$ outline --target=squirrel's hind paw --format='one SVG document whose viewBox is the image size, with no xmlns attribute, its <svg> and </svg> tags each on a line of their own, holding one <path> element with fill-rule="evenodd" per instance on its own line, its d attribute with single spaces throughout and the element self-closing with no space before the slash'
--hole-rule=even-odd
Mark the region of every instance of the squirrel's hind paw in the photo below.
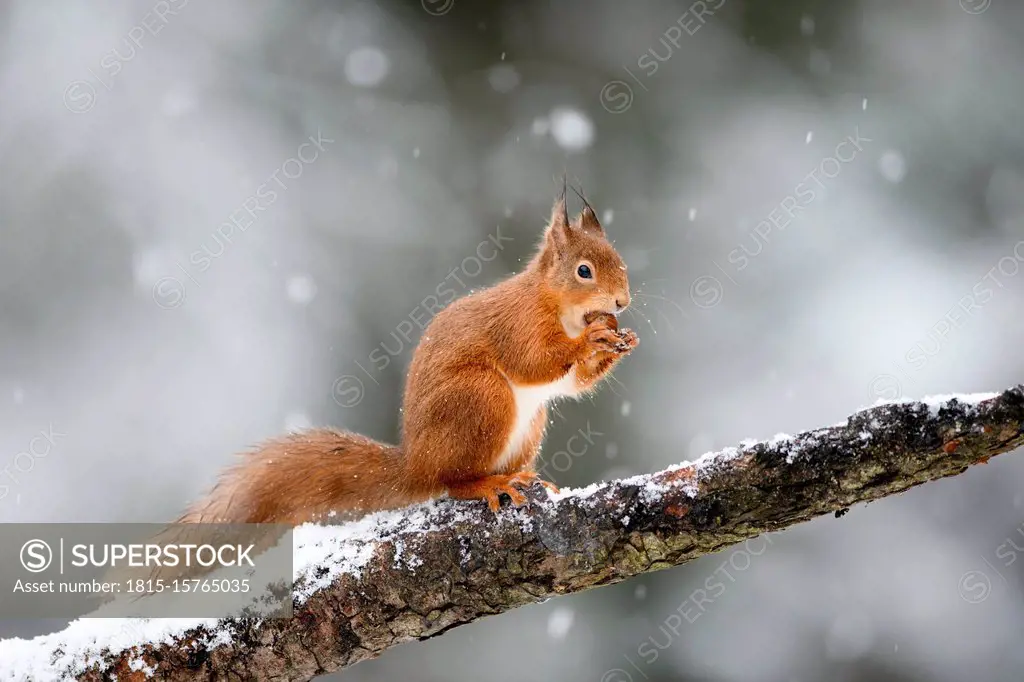
<svg viewBox="0 0 1024 682">
<path fill-rule="evenodd" d="M 513 475 L 512 482 L 516 484 L 528 487 L 538 483 L 554 493 L 558 493 L 559 489 L 556 485 L 552 483 L 539 478 L 538 472 L 532 471 L 521 471 Z"/>
<path fill-rule="evenodd" d="M 500 508 L 500 495 L 505 494 L 511 499 L 513 506 L 518 507 L 526 504 L 527 498 L 516 486 L 521 483 L 517 474 L 508 475 L 503 474 L 488 476 L 479 480 L 459 484 L 449 487 L 448 496 L 454 499 L 478 499 L 485 500 L 492 511 L 497 512 Z"/>
</svg>

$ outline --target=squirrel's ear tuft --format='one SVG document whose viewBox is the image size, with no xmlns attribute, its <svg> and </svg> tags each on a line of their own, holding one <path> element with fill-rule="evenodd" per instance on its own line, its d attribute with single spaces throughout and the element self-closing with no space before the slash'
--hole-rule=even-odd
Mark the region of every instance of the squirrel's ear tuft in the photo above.
<svg viewBox="0 0 1024 682">
<path fill-rule="evenodd" d="M 603 229 L 593 208 L 586 199 L 582 192 L 574 187 L 573 190 L 583 203 L 583 209 L 574 222 L 574 226 L 579 228 L 586 232 L 602 236 L 604 235 Z"/>
<path fill-rule="evenodd" d="M 567 212 L 565 192 L 563 187 L 563 191 L 559 198 L 555 201 L 548 226 L 545 233 L 545 241 L 558 251 L 562 250 L 568 243 L 569 237 L 570 223 Z"/>
<path fill-rule="evenodd" d="M 586 204 L 577 219 L 580 228 L 585 231 L 600 235 L 604 234 L 603 229 L 592 207 Z"/>
</svg>

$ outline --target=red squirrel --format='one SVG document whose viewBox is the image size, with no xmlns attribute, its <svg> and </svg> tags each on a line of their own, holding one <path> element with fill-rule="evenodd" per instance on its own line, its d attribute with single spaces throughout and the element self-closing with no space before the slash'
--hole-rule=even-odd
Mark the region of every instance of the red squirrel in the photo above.
<svg viewBox="0 0 1024 682">
<path fill-rule="evenodd" d="M 205 499 L 193 504 L 178 522 L 301 524 L 339 515 L 345 517 L 398 508 L 445 494 L 454 499 L 483 499 L 497 512 L 502 493 L 517 507 L 527 501 L 521 489 L 538 482 L 557 492 L 555 485 L 538 479 L 534 466 L 547 425 L 546 403 L 553 398 L 586 394 L 626 355 L 639 345 L 634 331 L 618 328 L 616 316 L 631 303 L 626 264 L 608 240 L 595 212 L 580 193 L 584 208 L 574 220 L 568 218 L 564 187 L 534 257 L 524 270 L 491 287 L 454 301 L 429 323 L 413 356 L 405 388 L 401 445 L 389 445 L 349 432 L 323 428 L 291 434 L 263 444 L 224 473 Z"/>
</svg>

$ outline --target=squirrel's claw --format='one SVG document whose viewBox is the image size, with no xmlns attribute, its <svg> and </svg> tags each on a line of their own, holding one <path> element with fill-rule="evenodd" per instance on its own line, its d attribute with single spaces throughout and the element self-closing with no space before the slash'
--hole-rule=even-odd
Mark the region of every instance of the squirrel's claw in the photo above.
<svg viewBox="0 0 1024 682">
<path fill-rule="evenodd" d="M 488 504 L 488 505 L 492 512 L 497 513 L 500 508 L 500 499 L 496 490 L 494 491 L 488 491 L 484 493 L 484 497 Z"/>
<path fill-rule="evenodd" d="M 551 482 L 540 479 L 538 479 L 538 482 L 550 491 L 554 493 L 559 493 L 560 489 L 558 486 Z"/>
<path fill-rule="evenodd" d="M 513 475 L 512 482 L 515 484 L 523 485 L 528 487 L 538 483 L 542 485 L 553 492 L 557 493 L 561 490 L 554 484 L 539 478 L 539 474 L 534 471 L 522 471 Z"/>
<path fill-rule="evenodd" d="M 498 492 L 503 493 L 509 496 L 512 502 L 513 506 L 517 507 L 525 505 L 527 503 L 527 499 L 523 493 L 511 484 L 506 486 L 502 486 L 498 488 Z"/>
<path fill-rule="evenodd" d="M 511 475 L 510 479 L 510 483 L 514 485 L 518 485 L 531 486 L 538 478 L 538 474 L 534 471 L 521 471 Z"/>
</svg>

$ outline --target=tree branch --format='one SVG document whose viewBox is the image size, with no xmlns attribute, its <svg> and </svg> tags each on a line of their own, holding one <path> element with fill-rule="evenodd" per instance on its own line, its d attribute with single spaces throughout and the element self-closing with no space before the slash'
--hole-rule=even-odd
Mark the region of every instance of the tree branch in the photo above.
<svg viewBox="0 0 1024 682">
<path fill-rule="evenodd" d="M 159 637 L 145 629 L 142 644 L 96 641 L 73 645 L 73 628 L 95 633 L 98 621 L 77 621 L 60 634 L 0 643 L 0 662 L 10 656 L 37 679 L 76 677 L 81 680 L 144 680 L 142 667 L 166 680 L 247 679 L 305 680 L 376 656 L 399 643 L 430 638 L 481 617 L 684 563 L 754 536 L 900 492 L 922 483 L 953 475 L 1024 444 L 1024 385 L 997 394 L 888 404 L 857 412 L 845 424 L 733 448 L 658 473 L 600 484 L 550 497 L 538 487 L 530 490 L 531 507 L 491 514 L 482 503 L 439 501 L 341 526 L 299 528 L 294 538 L 298 559 L 314 557 L 313 565 L 297 565 L 295 617 L 288 620 L 211 620 L 171 627 Z"/>
</svg>

